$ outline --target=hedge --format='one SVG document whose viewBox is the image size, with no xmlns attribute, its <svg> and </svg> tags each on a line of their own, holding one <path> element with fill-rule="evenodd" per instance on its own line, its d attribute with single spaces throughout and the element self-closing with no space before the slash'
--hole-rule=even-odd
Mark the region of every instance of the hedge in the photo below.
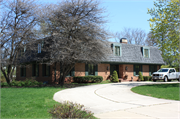
<svg viewBox="0 0 180 119">
<path fill-rule="evenodd" d="M 103 78 L 102 76 L 75 76 L 77 77 L 73 77 L 74 82 L 77 83 L 97 83 L 102 82 Z"/>
</svg>

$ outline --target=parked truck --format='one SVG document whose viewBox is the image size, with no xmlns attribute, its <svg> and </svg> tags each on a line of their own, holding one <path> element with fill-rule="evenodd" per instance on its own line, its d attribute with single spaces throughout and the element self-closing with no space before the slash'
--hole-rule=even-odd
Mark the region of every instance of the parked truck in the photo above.
<svg viewBox="0 0 180 119">
<path fill-rule="evenodd" d="M 159 69 L 156 73 L 155 71 L 152 75 L 152 79 L 154 82 L 158 80 L 164 80 L 164 82 L 170 81 L 176 79 L 179 81 L 180 81 L 180 72 L 175 72 L 177 71 L 173 68 L 163 68 Z"/>
</svg>

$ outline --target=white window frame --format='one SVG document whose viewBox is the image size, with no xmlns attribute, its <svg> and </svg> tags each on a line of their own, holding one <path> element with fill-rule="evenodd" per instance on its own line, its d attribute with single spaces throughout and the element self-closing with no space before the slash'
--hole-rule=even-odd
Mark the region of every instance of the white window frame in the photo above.
<svg viewBox="0 0 180 119">
<path fill-rule="evenodd" d="M 38 53 L 41 53 L 41 44 L 39 42 L 38 47 Z"/>
<path fill-rule="evenodd" d="M 142 51 L 144 59 L 145 58 L 150 58 L 150 48 L 148 47 L 143 47 Z M 148 50 L 148 57 L 145 57 L 145 50 Z"/>
</svg>

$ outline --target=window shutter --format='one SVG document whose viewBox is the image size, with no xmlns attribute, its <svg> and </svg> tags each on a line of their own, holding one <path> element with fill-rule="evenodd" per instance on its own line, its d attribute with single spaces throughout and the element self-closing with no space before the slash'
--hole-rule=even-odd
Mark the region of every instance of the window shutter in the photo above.
<svg viewBox="0 0 180 119">
<path fill-rule="evenodd" d="M 141 69 L 142 77 L 143 75 L 143 65 L 140 65 Z"/>
<path fill-rule="evenodd" d="M 98 76 L 98 63 L 95 67 L 95 76 Z"/>
<path fill-rule="evenodd" d="M 22 78 L 23 74 L 23 70 L 21 66 L 20 71 L 20 75 Z"/>
<path fill-rule="evenodd" d="M 151 65 L 149 65 L 149 76 L 151 76 Z"/>
<path fill-rule="evenodd" d="M 45 66 L 46 65 L 42 64 L 42 76 L 45 76 Z"/>
<path fill-rule="evenodd" d="M 85 64 L 85 76 L 88 76 L 88 64 Z"/>
<path fill-rule="evenodd" d="M 50 76 L 50 66 L 48 66 L 48 70 L 49 74 L 48 76 Z"/>
<path fill-rule="evenodd" d="M 26 67 L 24 67 L 24 77 L 26 77 Z"/>
<path fill-rule="evenodd" d="M 73 67 L 71 72 L 71 76 L 75 76 L 75 68 Z"/>
<path fill-rule="evenodd" d="M 136 75 L 135 66 L 136 65 L 133 65 L 134 73 L 134 77 Z"/>
<path fill-rule="evenodd" d="M 39 64 L 35 65 L 37 66 L 37 75 L 35 76 L 39 77 Z"/>
</svg>

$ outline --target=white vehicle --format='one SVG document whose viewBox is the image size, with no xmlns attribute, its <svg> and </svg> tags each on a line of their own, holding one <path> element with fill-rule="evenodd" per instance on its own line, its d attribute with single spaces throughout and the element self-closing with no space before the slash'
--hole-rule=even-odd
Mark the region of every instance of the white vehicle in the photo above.
<svg viewBox="0 0 180 119">
<path fill-rule="evenodd" d="M 180 72 L 175 72 L 177 71 L 173 68 L 161 68 L 163 69 L 159 69 L 156 73 L 155 71 L 152 75 L 152 79 L 155 83 L 156 80 L 164 80 L 164 82 L 170 81 L 176 79 L 179 81 L 180 81 Z"/>
</svg>

